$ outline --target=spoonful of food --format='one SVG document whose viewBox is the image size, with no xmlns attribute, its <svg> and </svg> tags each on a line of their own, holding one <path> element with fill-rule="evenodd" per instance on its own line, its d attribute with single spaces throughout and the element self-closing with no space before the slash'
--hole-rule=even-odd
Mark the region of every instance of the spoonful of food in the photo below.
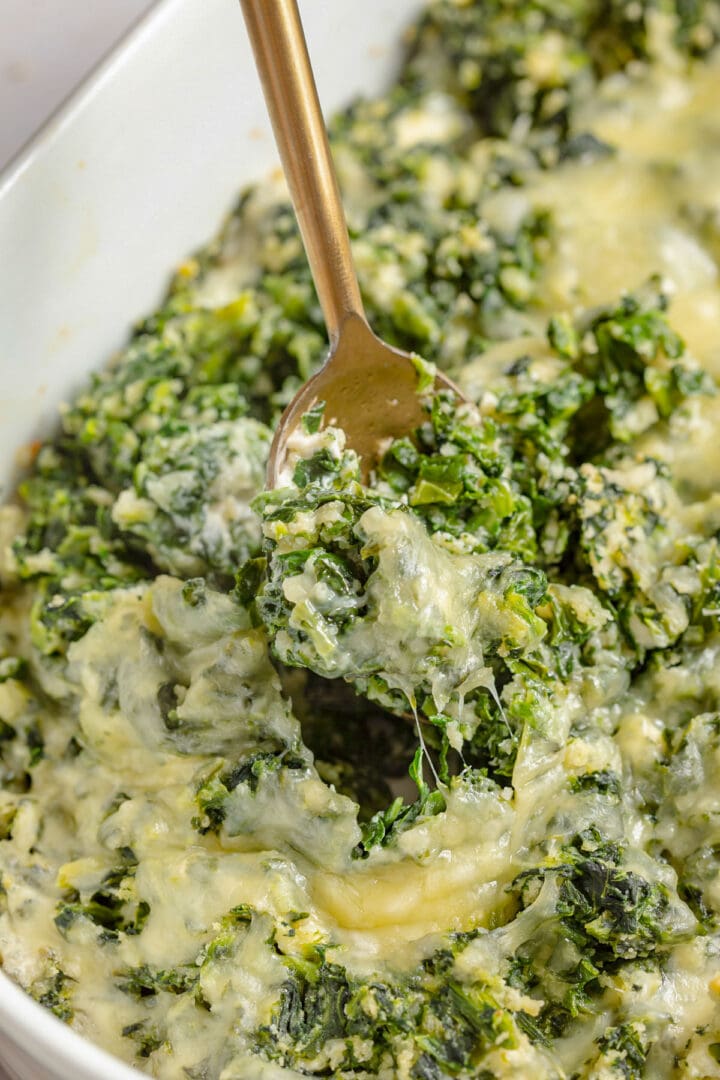
<svg viewBox="0 0 720 1080">
<path fill-rule="evenodd" d="M 240 0 L 290 193 L 329 335 L 330 352 L 322 369 L 305 383 L 283 413 L 272 444 L 268 466 L 268 486 L 276 486 L 285 462 L 288 440 L 305 413 L 317 402 L 325 402 L 324 418 L 345 431 L 348 446 L 358 453 L 365 479 L 387 440 L 411 434 L 426 418 L 418 392 L 418 369 L 411 356 L 382 342 L 371 330 L 365 317 L 338 186 L 296 0 Z M 447 378 L 438 373 L 435 387 L 457 390 Z"/>
</svg>

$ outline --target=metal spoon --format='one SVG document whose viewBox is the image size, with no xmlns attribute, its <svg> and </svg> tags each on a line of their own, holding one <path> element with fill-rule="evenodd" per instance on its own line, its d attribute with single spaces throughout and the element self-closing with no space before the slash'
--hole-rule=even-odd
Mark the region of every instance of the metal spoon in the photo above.
<svg viewBox="0 0 720 1080">
<path fill-rule="evenodd" d="M 418 373 L 409 355 L 377 339 L 366 321 L 333 163 L 296 0 L 240 0 L 283 167 L 329 335 L 330 351 L 324 366 L 299 391 L 283 413 L 272 444 L 268 466 L 268 486 L 276 486 L 285 461 L 288 438 L 315 401 L 325 401 L 324 419 L 345 430 L 348 445 L 360 455 L 363 474 L 366 479 L 386 440 L 411 434 L 427 417 L 417 393 Z M 437 374 L 436 387 L 457 390 L 445 376 Z"/>
</svg>

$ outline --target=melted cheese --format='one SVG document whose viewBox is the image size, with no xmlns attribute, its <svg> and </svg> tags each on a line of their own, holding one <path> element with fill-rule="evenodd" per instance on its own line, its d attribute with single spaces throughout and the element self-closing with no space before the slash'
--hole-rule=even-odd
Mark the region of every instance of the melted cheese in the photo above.
<svg viewBox="0 0 720 1080">
<path fill-rule="evenodd" d="M 180 601 L 181 583 L 165 577 L 150 588 L 120 592 L 110 612 L 70 649 L 64 705 L 52 714 L 59 748 L 79 724 L 84 766 L 59 753 L 38 764 L 32 793 L 3 797 L 15 815 L 12 839 L 3 842 L 2 862 L 6 907 L 0 918 L 0 948 L 4 968 L 30 988 L 52 959 L 77 981 L 75 1026 L 122 1057 L 133 1055 L 120 1030 L 137 1019 L 137 1005 L 117 988 L 117 970 L 131 965 L 182 965 L 202 950 L 233 905 L 252 904 L 265 920 L 228 949 L 233 961 L 205 973 L 201 988 L 210 1008 L 201 1023 L 184 998 L 161 1000 L 156 1011 L 173 1033 L 173 1057 L 161 1049 L 152 1057 L 152 1075 L 169 1078 L 196 1064 L 204 1048 L 229 1040 L 237 1053 L 220 1075 L 282 1077 L 290 1072 L 246 1056 L 247 1037 L 267 1021 L 286 972 L 266 946 L 271 920 L 294 910 L 308 915 L 286 947 L 328 939 L 350 971 L 409 970 L 443 932 L 494 928 L 508 913 L 507 888 L 530 846 L 595 823 L 643 848 L 652 832 L 635 792 L 665 757 L 664 707 L 683 713 L 684 702 L 717 679 L 717 645 L 695 671 L 657 673 L 648 691 L 623 694 L 603 733 L 568 735 L 593 704 L 593 687 L 572 687 L 546 735 L 521 745 L 511 792 L 450 792 L 446 812 L 407 831 L 392 850 L 352 864 L 343 855 L 358 837 L 353 807 L 311 775 L 250 805 L 236 799 L 225 834 L 200 837 L 192 823 L 197 787 L 226 755 L 258 740 L 292 746 L 299 736 L 261 640 L 230 602 L 218 597 L 210 609 L 189 614 Z M 553 310 L 606 303 L 658 272 L 672 285 L 672 320 L 703 364 L 720 374 L 720 290 L 718 256 L 696 228 L 697 211 L 720 211 L 720 64 L 710 63 L 688 75 L 663 68 L 611 79 L 576 124 L 617 148 L 614 155 L 537 174 L 522 191 L 503 192 L 487 206 L 487 220 L 521 216 L 531 206 L 553 210 L 550 262 L 542 275 L 538 327 Z M 488 633 L 503 636 L 488 596 L 474 603 L 482 591 L 478 562 L 451 557 L 430 540 L 412 516 L 372 510 L 361 521 L 367 544 L 380 563 L 369 597 L 377 606 L 377 622 L 348 643 L 348 664 L 384 658 L 383 676 L 402 690 L 405 677 L 428 657 L 437 625 L 453 627 L 458 644 L 432 676 L 437 707 L 483 666 L 483 642 Z M 608 984 L 601 1014 L 559 1045 L 558 1057 L 568 1076 L 581 1067 L 620 999 L 631 1014 L 660 1016 L 668 1031 L 651 1061 L 653 1077 L 720 1075 L 697 1031 L 719 1027 L 720 968 L 701 937 L 675 949 L 663 974 L 638 970 L 629 985 Z M 68 889 L 90 895 L 122 848 L 132 848 L 139 861 L 133 887 L 152 909 L 143 933 L 101 951 L 92 928 L 80 921 L 64 939 L 53 922 L 57 904 Z M 720 481 L 720 403 L 693 403 L 677 421 L 674 440 L 652 431 L 642 443 L 646 452 L 669 461 L 686 486 L 708 491 Z M 568 792 L 568 779 L 605 769 L 624 770 L 630 794 L 614 808 L 589 801 L 583 820 Z M 204 298 L 213 303 L 233 297 L 247 280 L 255 249 L 240 235 L 230 246 L 234 259 L 207 279 Z M 461 955 L 459 969 L 494 972 L 502 952 L 527 929 L 520 917 L 497 934 L 483 934 Z M 706 780 L 678 797 L 679 829 L 691 830 L 719 816 L 717 790 Z M 409 148 L 450 123 L 441 98 L 399 122 L 396 139 Z M 463 375 L 469 394 L 516 349 L 512 342 L 477 360 Z M 497 1052 L 487 1064 L 503 1076 L 529 1076 L 538 1065 L 521 1050 Z M 22 686 L 11 681 L 0 686 L 0 714 L 13 724 L 28 705 Z M 178 734 L 167 733 L 158 702 L 158 686 L 179 687 Z M 706 506 L 676 508 L 680 531 L 710 526 Z M 0 526 L 0 573 L 12 575 L 7 536 L 20 527 L 13 510 Z M 312 602 L 317 583 L 300 574 L 285 584 L 295 603 Z M 384 600 L 402 591 L 402 610 L 415 612 L 412 633 L 392 623 L 397 608 Z M 556 56 L 551 39 L 528 60 L 534 71 L 551 70 Z M 682 1073 L 671 1062 L 682 1041 L 690 1040 Z M 380 286 L 392 293 L 399 270 L 388 266 Z M 129 493 L 116 509 L 121 516 L 139 513 Z M 526 352 L 543 357 L 540 339 L 526 338 Z M 549 892 L 534 909 L 532 919 L 551 909 Z M 644 559 L 637 573 L 653 576 L 654 568 Z M 674 871 L 666 864 L 663 881 L 674 887 Z M 6 615 L 16 627 L 27 615 Z M 363 202 L 362 180 L 352 197 Z"/>
<path fill-rule="evenodd" d="M 720 347 L 717 330 L 720 317 L 719 253 L 709 248 L 692 223 L 700 211 L 720 211 L 720 114 L 716 108 L 720 83 L 720 62 L 699 67 L 690 78 L 677 71 L 657 68 L 639 78 L 616 76 L 576 122 L 578 130 L 587 130 L 616 150 L 611 156 L 589 163 L 568 164 L 542 174 L 525 194 L 530 204 L 551 208 L 556 232 L 553 257 L 543 283 L 543 298 L 549 310 L 610 303 L 622 292 L 637 288 L 653 274 L 661 274 L 672 290 L 672 321 L 691 349 L 713 373 L 720 373 Z"/>
</svg>

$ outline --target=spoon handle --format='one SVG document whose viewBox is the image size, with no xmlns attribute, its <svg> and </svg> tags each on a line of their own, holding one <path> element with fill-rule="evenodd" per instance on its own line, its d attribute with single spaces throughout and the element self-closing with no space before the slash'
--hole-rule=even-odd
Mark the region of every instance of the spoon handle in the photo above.
<svg viewBox="0 0 720 1080">
<path fill-rule="evenodd" d="M 240 0 L 274 133 L 330 339 L 331 349 L 335 347 L 345 318 L 352 314 L 365 318 L 336 176 L 296 0 Z"/>
</svg>

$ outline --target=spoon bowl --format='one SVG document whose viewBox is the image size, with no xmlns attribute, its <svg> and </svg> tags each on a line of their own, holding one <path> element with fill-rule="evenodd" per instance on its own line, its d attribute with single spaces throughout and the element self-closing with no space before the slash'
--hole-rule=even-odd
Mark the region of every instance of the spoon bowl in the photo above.
<svg viewBox="0 0 720 1080">
<path fill-rule="evenodd" d="M 419 371 L 411 356 L 386 344 L 374 334 L 364 319 L 350 314 L 342 327 L 337 346 L 322 368 L 304 384 L 285 410 L 275 433 L 268 462 L 268 486 L 278 485 L 285 464 L 287 441 L 305 413 L 317 402 L 325 402 L 324 421 L 345 431 L 347 446 L 358 452 L 363 479 L 367 480 L 373 465 L 391 439 L 412 435 L 427 417 L 418 390 Z M 459 393 L 449 379 L 438 374 L 435 383 L 436 389 L 450 389 Z"/>
<path fill-rule="evenodd" d="M 284 412 L 273 441 L 268 466 L 268 487 L 274 487 L 279 482 L 287 454 L 287 441 L 303 416 L 317 401 L 325 402 L 324 421 L 344 429 L 347 446 L 359 454 L 362 474 L 366 480 L 376 459 L 391 439 L 411 435 L 426 417 L 418 391 L 419 371 L 411 356 L 381 341 L 371 330 L 365 317 L 337 181 L 296 0 L 240 0 L 284 171 L 330 339 L 330 352 L 323 368 L 302 387 Z M 444 375 L 436 375 L 436 388 L 458 390 Z"/>
</svg>

